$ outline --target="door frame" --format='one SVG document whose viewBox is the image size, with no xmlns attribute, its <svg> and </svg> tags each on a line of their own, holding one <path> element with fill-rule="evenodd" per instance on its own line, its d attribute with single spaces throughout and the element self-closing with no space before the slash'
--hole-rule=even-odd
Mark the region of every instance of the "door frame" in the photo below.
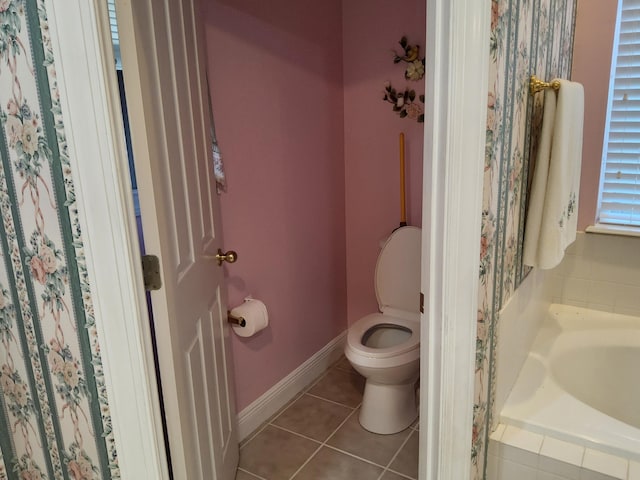
<svg viewBox="0 0 640 480">
<path fill-rule="evenodd" d="M 423 200 L 423 235 L 422 290 L 425 294 L 424 318 L 429 319 L 428 328 L 421 329 L 421 356 L 422 388 L 420 444 L 425 446 L 420 451 L 419 479 L 424 480 L 464 480 L 470 478 L 476 348 L 482 196 L 486 135 L 491 0 L 428 0 L 427 5 L 427 57 L 425 111 L 434 113 L 425 117 Z"/>
<path fill-rule="evenodd" d="M 107 392 L 121 475 L 122 479 L 145 478 L 168 480 L 169 476 L 154 362 L 149 319 L 142 276 L 141 261 L 118 88 L 106 0 L 45 0 L 56 66 L 56 80 L 58 84 L 77 202 L 99 338 Z"/>
<path fill-rule="evenodd" d="M 432 67 L 427 69 L 426 110 L 433 112 L 425 121 L 423 208 L 423 249 L 422 283 L 425 296 L 425 317 L 432 319 L 421 335 L 421 368 L 423 375 L 420 440 L 422 444 L 419 475 L 420 480 L 464 480 L 470 477 L 470 463 L 481 207 L 488 79 L 489 0 L 430 0 L 427 4 L 427 57 Z M 63 113 L 90 276 L 107 389 L 122 478 L 168 478 L 155 373 L 127 159 L 121 127 L 122 123 L 105 0 L 45 0 L 52 36 Z"/>
</svg>

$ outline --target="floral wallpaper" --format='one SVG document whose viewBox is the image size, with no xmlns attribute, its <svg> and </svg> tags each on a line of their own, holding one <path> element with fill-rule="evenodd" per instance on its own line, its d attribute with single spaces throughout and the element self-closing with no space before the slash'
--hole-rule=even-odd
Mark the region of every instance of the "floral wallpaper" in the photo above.
<svg viewBox="0 0 640 480">
<path fill-rule="evenodd" d="M 81 234 L 56 80 L 56 72 L 44 0 L 0 0 L 0 229 L 0 396 L 0 480 L 74 480 L 120 478 L 106 392 Z"/>
<path fill-rule="evenodd" d="M 526 199 L 530 181 L 530 158 L 535 158 L 542 117 L 543 92 L 531 97 L 528 90 L 529 76 L 535 74 L 540 78 L 548 80 L 558 77 L 570 78 L 576 5 L 576 0 L 493 0 L 491 4 L 490 55 L 488 105 L 482 217 L 479 304 L 477 321 L 476 376 L 472 454 L 472 479 L 485 479 L 486 449 L 494 415 L 493 404 L 495 361 L 499 340 L 496 335 L 497 314 L 530 270 L 522 265 L 522 254 Z"/>
</svg>

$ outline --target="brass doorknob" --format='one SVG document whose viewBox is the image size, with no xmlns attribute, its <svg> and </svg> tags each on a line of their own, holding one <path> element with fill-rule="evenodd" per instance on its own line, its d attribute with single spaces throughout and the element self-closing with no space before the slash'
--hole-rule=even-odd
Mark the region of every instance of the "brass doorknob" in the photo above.
<svg viewBox="0 0 640 480">
<path fill-rule="evenodd" d="M 234 251 L 228 251 L 225 253 L 219 248 L 215 257 L 217 261 L 219 266 L 221 266 L 223 262 L 234 263 L 237 261 L 238 256 L 236 252 Z"/>
</svg>

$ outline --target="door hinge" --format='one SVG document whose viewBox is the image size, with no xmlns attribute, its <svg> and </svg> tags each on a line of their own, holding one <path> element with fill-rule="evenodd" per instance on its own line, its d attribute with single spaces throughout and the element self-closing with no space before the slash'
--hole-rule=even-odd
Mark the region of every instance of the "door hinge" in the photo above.
<svg viewBox="0 0 640 480">
<path fill-rule="evenodd" d="M 142 263 L 144 286 L 146 291 L 158 290 L 162 287 L 162 283 L 160 273 L 159 258 L 154 255 L 142 255 Z"/>
<path fill-rule="evenodd" d="M 420 296 L 420 313 L 424 313 L 424 295 L 421 291 Z"/>
</svg>

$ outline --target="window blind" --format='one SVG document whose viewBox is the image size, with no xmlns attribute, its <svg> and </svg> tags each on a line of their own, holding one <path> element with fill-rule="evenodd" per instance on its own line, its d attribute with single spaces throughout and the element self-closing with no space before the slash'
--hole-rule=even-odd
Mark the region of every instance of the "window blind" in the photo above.
<svg viewBox="0 0 640 480">
<path fill-rule="evenodd" d="M 601 176 L 598 222 L 603 223 L 633 226 L 640 226 L 640 0 L 620 0 L 613 55 L 604 145 L 603 164 Z"/>
<path fill-rule="evenodd" d="M 116 63 L 116 68 L 120 70 L 122 69 L 121 62 L 120 47 L 117 24 L 116 19 L 115 0 L 107 0 L 108 9 L 110 25 L 111 35 Z"/>
</svg>

